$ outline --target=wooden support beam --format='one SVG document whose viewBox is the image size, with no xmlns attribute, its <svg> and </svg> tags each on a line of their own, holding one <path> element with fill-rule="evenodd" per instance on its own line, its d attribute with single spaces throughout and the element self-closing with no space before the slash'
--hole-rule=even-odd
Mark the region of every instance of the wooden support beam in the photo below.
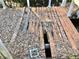
<svg viewBox="0 0 79 59">
<path fill-rule="evenodd" d="M 62 0 L 61 6 L 64 7 L 66 6 L 67 0 Z"/>
<path fill-rule="evenodd" d="M 49 0 L 48 3 L 48 7 L 51 8 L 51 4 L 52 0 Z"/>
<path fill-rule="evenodd" d="M 27 6 L 30 7 L 30 2 L 31 1 L 27 0 Z"/>
<path fill-rule="evenodd" d="M 75 5 L 73 0 L 72 1 L 69 8 L 67 15 L 69 17 L 71 17 L 73 12 L 74 5 Z"/>
</svg>

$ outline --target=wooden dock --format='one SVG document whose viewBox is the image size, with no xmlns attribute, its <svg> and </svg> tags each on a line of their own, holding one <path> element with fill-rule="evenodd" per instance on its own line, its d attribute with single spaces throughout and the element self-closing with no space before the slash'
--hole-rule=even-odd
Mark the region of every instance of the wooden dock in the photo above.
<svg viewBox="0 0 79 59">
<path fill-rule="evenodd" d="M 9 44 L 7 45 L 6 46 L 11 53 L 14 58 L 16 59 L 20 58 L 18 59 L 22 59 L 26 58 L 26 59 L 30 58 L 29 54 L 30 56 L 29 50 L 34 48 L 38 48 L 39 52 L 38 53 L 39 57 L 37 56 L 38 58 L 47 59 L 45 58 L 58 59 L 66 59 L 69 57 L 67 56 L 74 55 L 78 55 L 79 53 L 79 34 L 75 27 L 72 23 L 70 19 L 66 16 L 66 12 L 67 13 L 65 8 L 59 7 L 53 7 L 50 9 L 46 7 L 32 7 L 30 11 L 29 17 L 28 15 L 27 17 L 28 13 L 27 15 L 28 12 L 27 7 L 25 11 L 23 8 L 24 12 L 22 10 L 21 16 L 17 16 L 19 15 L 15 13 L 12 15 L 16 14 L 14 15 L 20 20 L 18 20 L 13 17 L 14 19 L 11 18 L 11 16 L 9 20 L 12 19 L 12 21 L 16 21 L 18 22 L 14 23 L 15 24 L 10 26 L 13 26 L 14 29 L 11 29 L 12 30 L 8 32 L 11 34 L 10 38 L 9 36 L 8 34 L 7 37 L 8 38 L 9 37 L 9 38 L 10 39 L 3 40 L 5 38 L 5 35 L 2 34 L 5 33 L 3 34 L 7 33 L 6 30 L 7 29 L 3 29 L 6 31 L 1 32 L 1 29 L 0 32 L 1 34 L 0 35 L 2 35 L 4 36 L 1 36 L 2 39 L 3 37 L 2 41 L 4 41 L 4 45 L 5 44 Z M 26 32 L 21 31 L 23 30 L 23 27 L 26 22 L 25 21 L 25 20 L 28 21 L 28 26 L 27 24 L 28 29 L 27 27 Z M 0 27 L 2 28 L 1 26 L 4 24 L 5 26 L 5 23 L 3 23 Z M 8 20 L 8 18 L 4 17 L 5 18 Z M 47 51 L 50 50 L 50 53 Z M 6 42 L 6 40 L 8 40 L 7 43 Z M 4 16 L 6 15 L 4 14 L 3 14 Z M 7 28 L 10 29 L 9 27 Z M 15 48 L 10 48 L 13 47 Z M 17 13 L 19 13 L 18 11 Z M 21 17 L 21 21 L 20 19 Z M 16 35 L 15 33 L 16 31 Z M 30 18 L 27 18 L 28 17 Z"/>
<path fill-rule="evenodd" d="M 59 7 L 53 7 L 50 9 L 43 7 L 42 8 L 41 7 L 37 8 L 32 8 L 32 11 L 36 14 L 38 18 L 41 23 L 42 31 L 40 32 L 45 31 L 47 33 L 48 39 L 50 45 L 52 58 L 53 59 L 53 58 L 58 56 L 59 57 L 58 55 L 61 55 L 59 54 L 64 55 L 63 53 L 72 54 L 77 54 L 79 48 L 78 44 L 79 46 L 78 42 L 79 44 L 79 37 L 78 32 L 75 27 L 71 21 L 66 15 L 67 12 L 66 12 L 65 8 Z M 43 41 L 44 40 L 44 36 L 42 39 L 39 39 Z M 44 43 L 40 42 L 43 46 L 44 46 Z M 43 35 L 42 33 L 41 35 Z"/>
</svg>

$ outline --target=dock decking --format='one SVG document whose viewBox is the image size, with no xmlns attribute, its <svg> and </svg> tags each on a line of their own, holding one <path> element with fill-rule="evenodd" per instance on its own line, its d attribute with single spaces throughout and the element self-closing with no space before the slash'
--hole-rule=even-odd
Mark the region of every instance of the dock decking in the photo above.
<svg viewBox="0 0 79 59">
<path fill-rule="evenodd" d="M 27 59 L 31 58 L 30 55 L 29 50 L 35 48 L 36 48 L 40 51 L 37 53 L 39 54 L 38 58 L 46 59 L 48 57 L 52 58 L 50 59 L 60 59 L 65 58 L 67 59 L 67 56 L 72 55 L 78 55 L 79 53 L 78 48 L 79 50 L 79 34 L 78 32 L 70 20 L 66 15 L 66 11 L 65 8 L 59 7 L 53 7 L 50 9 L 46 7 L 32 7 L 30 13 L 29 17 L 28 15 L 27 17 L 28 13 L 27 15 L 28 12 L 27 7 L 25 11 L 24 9 L 19 10 L 21 11 L 15 10 L 10 10 L 10 12 L 8 8 L 7 13 L 6 15 L 6 10 L 5 9 L 2 13 L 0 9 L 1 14 L 0 15 L 2 14 L 2 16 L 0 16 L 1 20 L 0 18 L 0 36 L 2 40 L 6 46 L 7 48 L 11 53 L 14 59 L 22 59 L 26 58 Z M 51 56 L 51 57 L 50 56 L 46 56 L 46 44 L 48 44 L 50 48 L 47 48 L 52 52 L 48 53 L 50 52 L 47 53 L 52 55 Z M 26 24 L 28 28 L 27 29 L 26 28 L 27 32 L 24 32 L 22 31 L 25 24 L 25 22 L 27 19 L 28 25 Z M 11 14 L 12 11 L 15 14 Z M 23 10 L 26 12 L 24 14 Z M 1 17 L 4 16 L 4 18 Z M 14 37 L 14 39 L 11 38 Z M 7 22 L 10 21 L 9 23 Z M 3 14 L 4 12 L 5 14 Z M 28 20 L 29 18 L 29 22 Z M 10 16 L 7 16 L 8 15 Z M 15 33 L 16 32 L 18 33 Z M 46 37 L 48 38 L 45 38 Z"/>
</svg>

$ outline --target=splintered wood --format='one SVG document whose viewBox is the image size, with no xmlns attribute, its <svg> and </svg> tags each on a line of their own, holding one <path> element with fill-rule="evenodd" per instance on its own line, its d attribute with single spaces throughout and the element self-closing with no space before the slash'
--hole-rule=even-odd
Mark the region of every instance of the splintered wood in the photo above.
<svg viewBox="0 0 79 59">
<path fill-rule="evenodd" d="M 71 57 L 69 56 L 77 55 L 78 57 L 79 53 L 79 34 L 74 26 L 70 20 L 66 15 L 66 11 L 65 8 L 59 7 L 53 7 L 50 9 L 46 7 L 32 7 L 30 11 L 28 13 L 28 9 L 26 7 L 26 10 L 22 9 L 20 11 L 12 10 L 7 9 L 6 11 L 2 12 L 0 11 L 1 12 L 0 15 L 0 37 L 6 46 L 7 48 L 11 53 L 14 59 L 48 59 L 46 58 L 53 59 L 67 59 Z M 50 50 L 50 54 L 49 51 L 46 50 Z M 48 55 L 50 56 L 47 56 Z"/>
</svg>

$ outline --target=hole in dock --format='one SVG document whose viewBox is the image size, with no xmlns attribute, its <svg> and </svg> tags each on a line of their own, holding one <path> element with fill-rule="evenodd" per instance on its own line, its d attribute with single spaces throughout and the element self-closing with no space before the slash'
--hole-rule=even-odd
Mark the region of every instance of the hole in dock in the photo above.
<svg viewBox="0 0 79 59">
<path fill-rule="evenodd" d="M 71 21 L 79 33 L 79 19 L 74 18 L 70 18 Z"/>
<path fill-rule="evenodd" d="M 46 48 L 45 51 L 46 55 L 46 58 L 51 58 L 51 53 L 50 48 Z"/>
<path fill-rule="evenodd" d="M 28 31 L 29 26 L 29 22 L 28 21 L 27 29 Z"/>
<path fill-rule="evenodd" d="M 46 30 L 44 33 L 44 38 L 45 50 L 46 58 L 51 58 L 51 52 L 50 45 L 48 41 L 48 38 Z"/>
<path fill-rule="evenodd" d="M 45 31 L 44 36 L 44 40 L 45 44 L 49 44 L 48 39 L 47 33 Z"/>
</svg>

